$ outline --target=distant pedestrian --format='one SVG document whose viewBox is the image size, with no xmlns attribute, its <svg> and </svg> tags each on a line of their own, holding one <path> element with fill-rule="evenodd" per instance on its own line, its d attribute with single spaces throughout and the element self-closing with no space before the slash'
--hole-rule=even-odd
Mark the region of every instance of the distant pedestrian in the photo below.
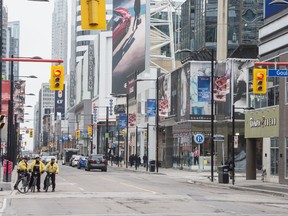
<svg viewBox="0 0 288 216">
<path fill-rule="evenodd" d="M 146 167 L 148 158 L 147 155 L 144 155 L 143 158 L 143 163 L 144 167 Z"/>
<path fill-rule="evenodd" d="M 133 154 L 129 156 L 129 160 L 130 166 L 131 168 L 134 164 L 134 154 Z"/>
<path fill-rule="evenodd" d="M 194 160 L 194 165 L 198 165 L 199 163 L 199 151 L 197 147 L 196 146 L 193 154 Z"/>
</svg>

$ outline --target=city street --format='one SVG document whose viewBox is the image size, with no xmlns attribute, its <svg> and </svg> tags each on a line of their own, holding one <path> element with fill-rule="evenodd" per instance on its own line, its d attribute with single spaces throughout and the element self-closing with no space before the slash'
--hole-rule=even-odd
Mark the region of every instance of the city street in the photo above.
<svg viewBox="0 0 288 216">
<path fill-rule="evenodd" d="M 217 187 L 189 183 L 189 172 L 175 171 L 173 175 L 158 174 L 154 173 L 134 172 L 119 168 L 117 166 L 109 167 L 107 173 L 94 170 L 89 172 L 75 168 L 60 165 L 60 173 L 57 177 L 56 193 L 46 192 L 21 194 L 15 191 L 4 200 L 2 216 L 48 215 L 112 215 L 152 215 L 162 216 L 214 215 L 287 215 L 288 209 L 288 198 L 266 194 L 230 189 L 225 189 Z"/>
</svg>

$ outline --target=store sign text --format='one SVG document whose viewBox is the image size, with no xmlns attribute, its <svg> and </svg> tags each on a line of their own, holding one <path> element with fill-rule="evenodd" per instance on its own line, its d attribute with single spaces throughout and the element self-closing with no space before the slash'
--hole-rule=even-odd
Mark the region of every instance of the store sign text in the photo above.
<svg viewBox="0 0 288 216">
<path fill-rule="evenodd" d="M 276 118 L 267 118 L 263 117 L 262 119 L 255 119 L 251 118 L 250 121 L 250 128 L 261 127 L 263 128 L 264 127 L 276 126 Z"/>
</svg>

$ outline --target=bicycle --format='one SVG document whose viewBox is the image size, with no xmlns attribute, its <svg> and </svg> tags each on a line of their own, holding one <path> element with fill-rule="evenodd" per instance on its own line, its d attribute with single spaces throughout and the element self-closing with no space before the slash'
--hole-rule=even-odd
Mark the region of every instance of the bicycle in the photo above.
<svg viewBox="0 0 288 216">
<path fill-rule="evenodd" d="M 33 174 L 33 180 L 30 190 L 31 188 L 31 192 L 35 192 L 35 189 L 37 185 L 38 176 L 38 172 L 33 172 L 34 176 Z"/>
<path fill-rule="evenodd" d="M 16 183 L 16 187 L 19 192 L 25 194 L 23 193 L 27 193 L 29 189 L 29 177 L 30 177 L 29 173 L 25 172 L 21 172 L 20 174 L 19 172 L 19 178 Z"/>
<path fill-rule="evenodd" d="M 52 183 L 51 177 L 52 173 L 48 172 L 47 171 L 47 176 L 46 176 L 44 181 L 45 183 L 45 187 L 44 188 L 45 192 L 47 192 L 49 188 Z"/>
</svg>

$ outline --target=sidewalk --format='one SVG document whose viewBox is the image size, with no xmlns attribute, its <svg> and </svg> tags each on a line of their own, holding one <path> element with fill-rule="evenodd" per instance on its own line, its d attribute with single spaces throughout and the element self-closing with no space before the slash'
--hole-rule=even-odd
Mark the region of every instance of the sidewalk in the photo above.
<svg viewBox="0 0 288 216">
<path fill-rule="evenodd" d="M 218 187 L 226 189 L 230 189 L 247 191 L 251 191 L 263 193 L 280 196 L 288 198 L 288 185 L 278 184 L 280 183 L 266 182 L 262 182 L 260 174 L 258 174 L 256 180 L 246 180 L 246 173 L 239 173 L 235 172 L 235 182 L 233 186 L 230 178 L 228 184 L 218 182 L 218 175 L 217 170 L 213 172 L 214 179 L 212 183 L 211 178 L 211 170 L 182 170 L 174 168 L 163 168 L 159 167 L 158 172 L 147 172 L 145 167 L 139 166 L 136 171 L 135 166 L 127 168 L 124 166 L 119 168 L 126 171 L 137 172 L 142 172 L 144 173 L 166 175 L 170 177 L 177 177 L 183 178 L 188 182 L 192 184 L 208 185 L 212 187 Z M 112 167 L 118 168 L 117 164 L 116 166 L 115 163 Z"/>
</svg>

